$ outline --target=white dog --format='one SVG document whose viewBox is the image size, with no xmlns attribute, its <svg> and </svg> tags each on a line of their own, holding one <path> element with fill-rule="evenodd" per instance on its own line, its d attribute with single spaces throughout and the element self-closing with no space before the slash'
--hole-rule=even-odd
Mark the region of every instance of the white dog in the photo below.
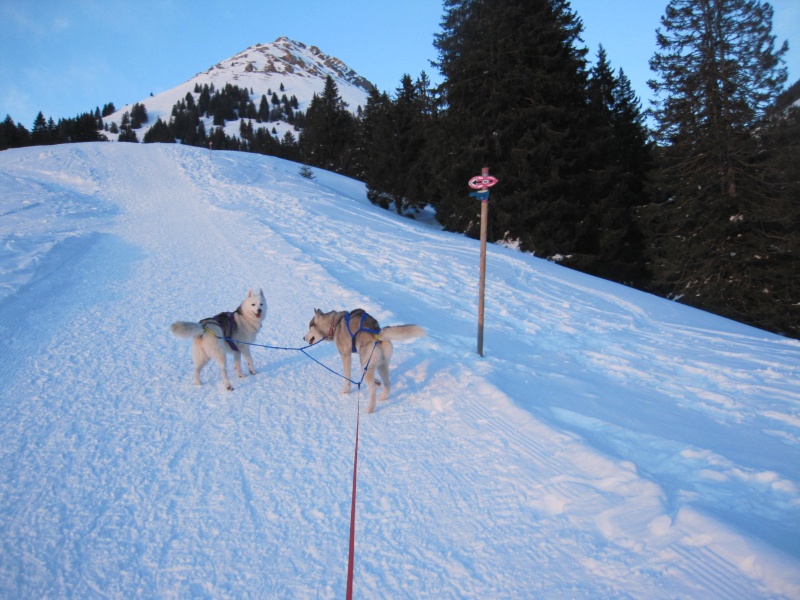
<svg viewBox="0 0 800 600">
<path fill-rule="evenodd" d="M 309 330 L 304 339 L 307 343 L 312 344 L 320 340 L 334 341 L 341 357 L 346 381 L 342 393 L 350 393 L 351 355 L 357 352 L 360 358 L 362 370 L 367 369 L 365 376 L 370 396 L 368 412 L 371 413 L 375 410 L 377 383 L 374 370 L 378 370 L 383 390 L 380 401 L 387 400 L 390 390 L 389 363 L 393 350 L 392 341 L 409 340 L 425 336 L 425 330 L 417 325 L 403 325 L 380 328 L 378 322 L 362 309 L 346 311 L 322 313 L 319 309 L 315 309 L 315 313 L 309 325 Z"/>
<path fill-rule="evenodd" d="M 251 374 L 256 375 L 249 344 L 253 343 L 262 326 L 262 322 L 266 314 L 266 300 L 261 289 L 255 295 L 251 289 L 243 302 L 234 312 L 225 312 L 198 322 L 176 322 L 171 325 L 171 331 L 176 337 L 193 338 L 192 347 L 192 356 L 195 364 L 194 379 L 195 385 L 201 385 L 200 372 L 212 357 L 220 366 L 223 381 L 228 391 L 233 389 L 227 373 L 227 353 L 234 353 L 234 365 L 239 378 L 244 377 L 241 370 L 241 355 L 245 357 Z"/>
</svg>

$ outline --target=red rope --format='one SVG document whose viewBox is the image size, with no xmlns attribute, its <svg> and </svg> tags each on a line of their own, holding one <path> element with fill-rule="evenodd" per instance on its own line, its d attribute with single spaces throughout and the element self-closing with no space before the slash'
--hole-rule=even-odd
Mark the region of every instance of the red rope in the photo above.
<svg viewBox="0 0 800 600">
<path fill-rule="evenodd" d="M 351 508 L 349 550 L 346 598 L 346 600 L 352 600 L 353 584 L 354 558 L 355 532 L 356 494 L 357 472 L 358 448 L 360 417 L 360 397 L 359 399 L 357 413 L 357 422 L 354 461 Z"/>
</svg>

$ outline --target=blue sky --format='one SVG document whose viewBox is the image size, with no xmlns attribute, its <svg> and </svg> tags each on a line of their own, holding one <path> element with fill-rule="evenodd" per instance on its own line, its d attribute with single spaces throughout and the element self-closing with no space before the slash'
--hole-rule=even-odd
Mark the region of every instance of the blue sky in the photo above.
<svg viewBox="0 0 800 600">
<path fill-rule="evenodd" d="M 0 120 L 7 114 L 30 129 L 38 111 L 55 119 L 73 116 L 111 102 L 119 107 L 171 88 L 256 43 L 266 43 L 284 35 L 339 58 L 384 91 L 393 92 L 406 72 L 416 78 L 424 69 L 435 82 L 439 75 L 429 62 L 437 58 L 433 43 L 442 15 L 442 0 L 297 0 L 293 2 L 265 0 L 0 0 L 0 21 L 3 31 L 0 41 Z M 652 76 L 647 64 L 655 49 L 655 31 L 668 0 L 572 0 L 571 5 L 585 23 L 584 40 L 594 60 L 598 44 L 604 44 L 613 68 L 623 68 L 645 105 L 651 95 L 645 81 Z M 775 0 L 774 32 L 780 41 L 788 38 L 791 52 L 787 57 L 790 84 L 800 78 L 800 2 L 796 0 Z"/>
</svg>

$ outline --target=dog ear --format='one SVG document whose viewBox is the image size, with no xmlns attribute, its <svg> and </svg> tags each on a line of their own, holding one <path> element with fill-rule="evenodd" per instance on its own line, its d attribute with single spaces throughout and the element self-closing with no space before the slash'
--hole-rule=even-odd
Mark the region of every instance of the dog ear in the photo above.
<svg viewBox="0 0 800 600">
<path fill-rule="evenodd" d="M 322 311 L 320 309 L 316 308 L 315 309 L 315 315 L 322 315 Z"/>
<path fill-rule="evenodd" d="M 248 293 L 247 297 L 249 298 L 253 296 L 253 291 L 251 287 L 248 292 Z"/>
</svg>

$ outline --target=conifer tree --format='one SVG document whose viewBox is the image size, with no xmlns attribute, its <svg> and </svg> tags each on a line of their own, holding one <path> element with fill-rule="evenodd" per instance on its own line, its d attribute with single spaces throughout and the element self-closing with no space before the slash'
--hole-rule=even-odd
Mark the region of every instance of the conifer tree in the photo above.
<svg viewBox="0 0 800 600">
<path fill-rule="evenodd" d="M 148 122 L 148 116 L 147 111 L 145 105 L 139 103 L 135 103 L 132 108 L 130 112 L 131 126 L 132 129 L 139 129 L 144 124 Z"/>
<path fill-rule="evenodd" d="M 772 33 L 772 7 L 758 0 L 670 0 L 657 35 L 658 50 L 650 61 L 651 68 L 658 76 L 648 83 L 658 96 L 653 109 L 658 124 L 655 133 L 660 144 L 673 146 L 682 156 L 674 165 L 676 177 L 682 181 L 685 189 L 714 187 L 716 192 L 734 198 L 737 194 L 737 179 L 747 171 L 746 160 L 740 160 L 742 146 L 752 142 L 751 129 L 775 100 L 786 80 L 787 72 L 781 65 L 783 56 L 789 49 L 785 41 L 780 49 L 775 49 L 775 37 Z"/>
<path fill-rule="evenodd" d="M 149 130 L 145 134 L 143 137 L 143 143 L 175 143 L 175 139 L 170 130 L 169 126 L 159 118 L 157 120 Z"/>
<path fill-rule="evenodd" d="M 270 111 L 269 104 L 265 95 L 262 94 L 257 115 L 259 122 L 269 122 L 269 113 Z"/>
<path fill-rule="evenodd" d="M 204 115 L 207 117 L 211 115 L 208 113 L 211 100 L 211 92 L 208 84 L 204 84 L 200 92 L 197 103 L 198 110 L 199 114 Z"/>
<path fill-rule="evenodd" d="M 280 152 L 278 155 L 283 158 L 297 162 L 301 161 L 301 155 L 298 143 L 291 131 L 287 131 L 284 135 L 280 142 Z"/>
<path fill-rule="evenodd" d="M 21 123 L 14 124 L 13 120 L 8 114 L 0 126 L 0 150 L 4 150 L 10 148 L 24 147 L 29 143 L 30 133 Z"/>
<path fill-rule="evenodd" d="M 340 97 L 338 88 L 332 78 L 328 75 L 322 95 L 314 94 L 305 117 L 305 125 L 298 141 L 303 161 L 310 165 L 345 174 L 351 174 L 351 161 L 355 146 L 355 124 L 353 116 L 347 109 L 347 105 Z"/>
<path fill-rule="evenodd" d="M 432 125 L 432 102 L 428 93 L 429 81 L 424 71 L 417 81 L 413 82 L 408 74 L 404 75 L 393 100 L 375 90 L 371 91 L 361 119 L 361 147 L 363 176 L 368 189 L 368 196 L 372 202 L 386 208 L 391 205 L 399 213 L 424 207 L 429 201 L 426 182 L 430 179 L 426 153 L 427 137 Z"/>
<path fill-rule="evenodd" d="M 443 184 L 438 194 L 437 216 L 446 228 L 477 236 L 480 206 L 468 197 L 467 181 L 486 165 L 501 181 L 492 194 L 489 228 L 490 241 L 506 238 L 519 240 L 521 248 L 543 256 L 574 253 L 580 228 L 588 229 L 585 174 L 586 166 L 586 49 L 577 46 L 583 25 L 565 0 L 446 0 L 441 32 L 434 41 L 439 57 L 437 65 L 445 80 L 440 87 L 444 107 L 435 155 Z"/>
<path fill-rule="evenodd" d="M 392 127 L 390 113 L 392 103 L 388 95 L 373 88 L 369 93 L 358 128 L 358 145 L 360 170 L 357 176 L 364 180 L 367 187 L 367 196 L 372 203 L 384 208 L 389 208 L 394 199 L 391 192 L 392 153 L 386 149 L 387 142 L 391 140 L 391 131 Z"/>
<path fill-rule="evenodd" d="M 88 112 L 69 119 L 60 119 L 57 128 L 57 132 L 54 139 L 54 143 L 74 143 L 83 142 L 106 141 L 105 137 L 98 128 L 96 119 L 92 112 Z"/>
<path fill-rule="evenodd" d="M 591 199 L 588 209 L 587 228 L 579 231 L 576 247 L 584 257 L 583 269 L 616 281 L 642 283 L 647 276 L 643 257 L 643 237 L 635 219 L 634 208 L 647 202 L 644 186 L 651 165 L 648 138 L 640 103 L 621 68 L 616 76 L 608 61 L 604 48 L 600 45 L 595 65 L 591 68 L 588 86 L 589 122 L 587 149 L 589 156 L 586 196 Z"/>
<path fill-rule="evenodd" d="M 31 133 L 30 143 L 33 145 L 47 145 L 53 143 L 53 138 L 47 122 L 42 112 L 39 112 L 34 121 Z"/>
<path fill-rule="evenodd" d="M 656 134 L 664 161 L 659 175 L 667 202 L 644 212 L 651 234 L 650 254 L 656 291 L 705 309 L 746 322 L 764 326 L 767 313 L 796 311 L 799 298 L 783 295 L 786 266 L 780 267 L 776 257 L 790 256 L 797 243 L 796 225 L 789 221 L 798 215 L 796 199 L 786 198 L 786 188 L 768 184 L 778 178 L 768 160 L 762 128 L 767 108 L 774 102 L 786 80 L 786 69 L 782 64 L 788 45 L 776 46 L 772 28 L 772 7 L 758 0 L 670 0 L 657 33 L 658 49 L 649 63 L 656 76 L 649 84 L 658 96 L 653 113 L 657 122 Z M 794 273 L 800 272 L 795 258 Z"/>
<path fill-rule="evenodd" d="M 58 132 L 58 127 L 52 117 L 49 117 L 47 123 L 48 135 L 51 143 L 61 143 L 64 141 L 59 139 Z M 105 139 L 105 136 L 102 137 Z"/>
</svg>

